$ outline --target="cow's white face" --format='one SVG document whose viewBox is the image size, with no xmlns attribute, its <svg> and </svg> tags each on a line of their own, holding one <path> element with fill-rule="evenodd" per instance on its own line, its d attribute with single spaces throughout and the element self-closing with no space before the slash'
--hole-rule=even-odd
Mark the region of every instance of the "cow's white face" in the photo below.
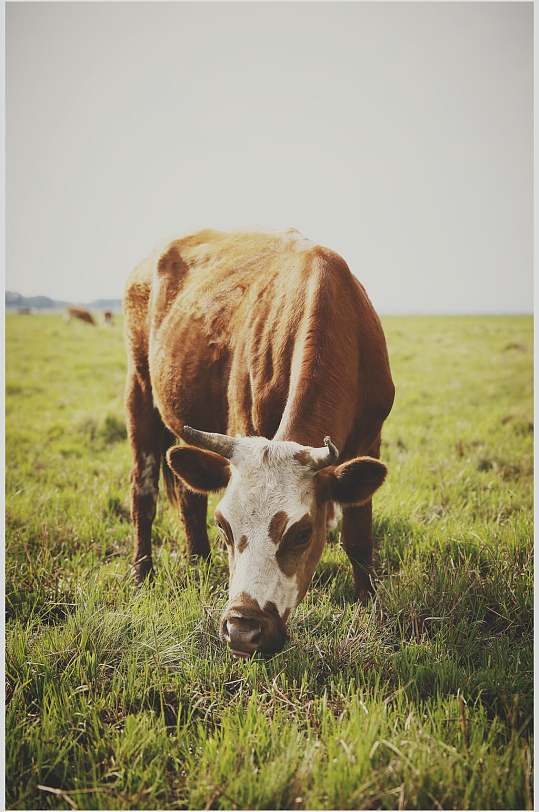
<svg viewBox="0 0 539 812">
<path fill-rule="evenodd" d="M 215 511 L 215 517 L 227 546 L 230 572 L 229 599 L 221 621 L 221 635 L 236 655 L 247 656 L 258 650 L 270 653 L 281 648 L 286 638 L 286 621 L 307 591 L 326 539 L 328 502 L 332 500 L 348 504 L 359 504 L 368 500 L 385 479 L 386 467 L 378 461 L 367 457 L 358 458 L 337 467 L 323 463 L 336 461 L 336 449 L 329 444 L 328 448 L 314 449 L 289 441 L 271 441 L 261 437 L 230 439 L 231 446 L 225 446 L 226 456 L 191 446 L 177 447 L 169 450 L 167 457 L 170 466 L 188 487 L 205 492 L 225 487 L 225 491 Z M 206 437 L 222 437 L 197 433 Z"/>
<path fill-rule="evenodd" d="M 281 543 L 290 529 L 298 525 L 303 532 L 301 540 L 306 550 L 317 526 L 318 512 L 325 514 L 325 505 L 317 505 L 315 490 L 315 473 L 298 459 L 302 454 L 302 446 L 292 442 L 269 442 L 263 438 L 246 438 L 231 460 L 231 476 L 224 495 L 215 512 L 216 521 L 223 529 L 229 553 L 230 571 L 229 599 L 233 602 L 243 594 L 263 607 L 270 602 L 274 604 L 281 618 L 286 618 L 297 605 L 302 586 L 298 579 L 300 567 L 299 555 L 293 568 L 283 560 Z"/>
</svg>

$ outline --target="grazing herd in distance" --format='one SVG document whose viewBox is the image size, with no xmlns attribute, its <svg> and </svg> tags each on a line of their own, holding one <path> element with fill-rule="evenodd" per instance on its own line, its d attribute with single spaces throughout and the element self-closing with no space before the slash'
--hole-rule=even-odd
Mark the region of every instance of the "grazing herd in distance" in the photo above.
<svg viewBox="0 0 539 812">
<path fill-rule="evenodd" d="M 95 317 L 88 309 L 80 307 L 76 307 L 68 307 L 64 312 L 64 318 L 69 323 L 74 320 L 78 320 L 83 322 L 92 326 L 97 326 L 97 322 Z M 103 324 L 110 327 L 114 325 L 114 314 L 112 310 L 104 310 L 102 313 Z M 33 315 L 33 310 L 29 307 L 20 307 L 17 311 L 18 315 Z"/>
<path fill-rule="evenodd" d="M 44 313 L 55 314 L 63 314 L 67 320 L 69 313 L 69 320 L 76 318 L 94 326 L 102 321 L 107 325 L 114 324 L 114 314 L 121 312 L 121 300 L 112 298 L 98 298 L 91 301 L 75 303 L 71 301 L 62 300 L 43 295 L 23 295 L 13 290 L 5 290 L 5 311 L 25 316 Z M 89 313 L 91 317 L 75 315 L 75 310 L 81 313 Z"/>
<path fill-rule="evenodd" d="M 74 320 L 78 320 L 96 327 L 97 323 L 91 312 L 87 308 L 73 307 L 69 307 L 65 312 L 65 317 L 68 323 Z M 103 313 L 103 322 L 105 326 L 113 326 L 114 322 L 114 316 L 112 310 L 105 310 Z"/>
</svg>

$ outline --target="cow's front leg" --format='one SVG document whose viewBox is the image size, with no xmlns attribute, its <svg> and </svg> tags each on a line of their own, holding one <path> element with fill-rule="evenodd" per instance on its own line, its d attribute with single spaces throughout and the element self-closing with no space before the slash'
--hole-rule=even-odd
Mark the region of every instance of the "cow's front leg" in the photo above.
<svg viewBox="0 0 539 812">
<path fill-rule="evenodd" d="M 131 514 L 134 527 L 134 547 L 133 570 L 137 584 L 141 584 L 145 578 L 153 574 L 151 535 L 153 521 L 155 517 L 158 489 L 159 472 L 162 449 L 163 425 L 159 414 L 153 405 L 151 387 L 135 374 L 128 378 L 126 393 L 127 424 L 132 453 L 131 490 Z"/>
<path fill-rule="evenodd" d="M 372 557 L 373 549 L 372 526 L 372 500 L 363 505 L 345 508 L 343 512 L 341 538 L 344 549 L 350 560 L 352 567 L 357 600 L 365 603 L 374 590 L 372 578 Z"/>
</svg>

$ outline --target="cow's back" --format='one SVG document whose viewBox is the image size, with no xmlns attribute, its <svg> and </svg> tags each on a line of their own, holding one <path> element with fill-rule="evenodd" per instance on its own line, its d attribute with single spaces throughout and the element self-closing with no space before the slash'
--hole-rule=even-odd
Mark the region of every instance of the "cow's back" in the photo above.
<svg viewBox="0 0 539 812">
<path fill-rule="evenodd" d="M 206 230 L 171 243 L 135 271 L 130 280 L 125 304 L 128 336 L 138 348 L 132 356 L 149 358 L 149 374 L 155 403 L 169 429 L 178 435 L 185 422 L 207 430 L 235 434 L 286 435 L 288 428 L 303 435 L 297 440 L 305 443 L 322 432 L 334 431 L 344 445 L 362 414 L 389 412 L 392 388 L 383 334 L 377 317 L 365 293 L 338 254 L 304 240 L 295 230 L 283 234 L 231 234 Z"/>
</svg>

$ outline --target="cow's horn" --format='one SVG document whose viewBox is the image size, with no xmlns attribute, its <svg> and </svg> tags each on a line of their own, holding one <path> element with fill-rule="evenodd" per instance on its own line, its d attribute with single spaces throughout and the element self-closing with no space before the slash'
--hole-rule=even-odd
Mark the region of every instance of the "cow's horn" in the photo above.
<svg viewBox="0 0 539 812">
<path fill-rule="evenodd" d="M 313 448 L 309 449 L 312 462 L 312 466 L 313 470 L 318 470 L 327 466 L 333 465 L 337 462 L 339 454 L 338 450 L 328 435 L 324 439 L 324 447 L 318 448 Z"/>
<path fill-rule="evenodd" d="M 182 432 L 182 437 L 194 445 L 207 449 L 219 454 L 230 460 L 234 452 L 237 440 L 227 435 L 216 433 L 200 431 L 185 425 Z"/>
</svg>

